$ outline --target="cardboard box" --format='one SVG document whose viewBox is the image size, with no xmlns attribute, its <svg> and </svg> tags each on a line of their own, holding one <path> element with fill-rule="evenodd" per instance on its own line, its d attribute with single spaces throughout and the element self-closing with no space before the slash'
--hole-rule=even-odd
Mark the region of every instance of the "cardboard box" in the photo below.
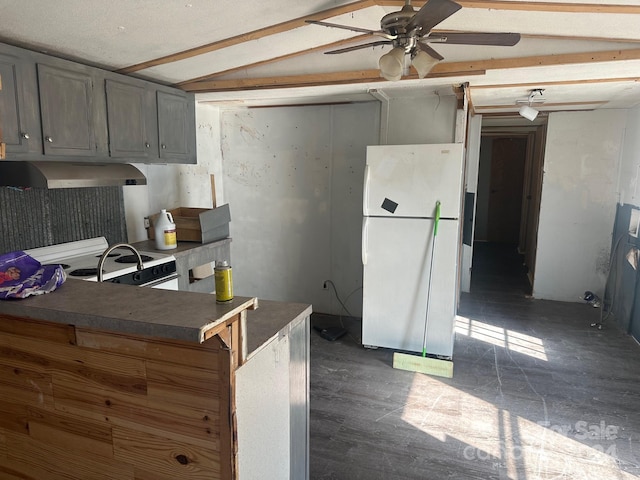
<svg viewBox="0 0 640 480">
<path fill-rule="evenodd" d="M 229 205 L 225 204 L 217 208 L 210 209 L 181 207 L 169 210 L 166 210 L 171 214 L 176 225 L 177 242 L 185 241 L 190 242 L 209 243 L 229 237 L 229 232 L 230 212 Z M 155 239 L 154 228 L 154 221 L 158 217 L 159 213 L 149 216 L 150 225 L 147 229 L 148 239 Z"/>
</svg>

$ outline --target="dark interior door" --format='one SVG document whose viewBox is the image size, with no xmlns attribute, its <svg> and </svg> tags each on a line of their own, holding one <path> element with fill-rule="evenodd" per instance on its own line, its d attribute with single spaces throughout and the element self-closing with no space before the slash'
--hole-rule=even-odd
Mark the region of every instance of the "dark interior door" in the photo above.
<svg viewBox="0 0 640 480">
<path fill-rule="evenodd" d="M 512 137 L 508 138 L 498 137 L 493 140 L 491 162 L 490 190 L 488 216 L 487 240 L 493 242 L 517 244 L 519 240 L 524 171 L 526 156 L 527 137 Z"/>
</svg>

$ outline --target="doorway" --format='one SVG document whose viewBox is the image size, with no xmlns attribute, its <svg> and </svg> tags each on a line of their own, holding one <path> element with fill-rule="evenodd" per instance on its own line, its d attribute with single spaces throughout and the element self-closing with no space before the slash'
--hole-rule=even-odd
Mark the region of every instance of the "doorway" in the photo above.
<svg viewBox="0 0 640 480">
<path fill-rule="evenodd" d="M 543 150 L 545 129 L 544 125 L 535 127 L 512 128 L 507 131 L 483 129 L 480 146 L 471 285 L 472 290 L 495 290 L 528 295 L 532 292 L 535 270 L 535 257 L 542 177 Z"/>
</svg>

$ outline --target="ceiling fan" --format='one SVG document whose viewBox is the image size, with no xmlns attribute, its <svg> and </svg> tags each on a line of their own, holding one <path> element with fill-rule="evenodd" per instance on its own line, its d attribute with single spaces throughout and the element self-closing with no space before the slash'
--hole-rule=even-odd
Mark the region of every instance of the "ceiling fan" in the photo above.
<svg viewBox="0 0 640 480">
<path fill-rule="evenodd" d="M 469 32 L 433 33 L 431 29 L 460 9 L 462 6 L 452 0 L 428 0 L 417 12 L 413 7 L 410 0 L 405 0 L 405 4 L 400 11 L 389 13 L 382 18 L 380 24 L 381 29 L 377 31 L 307 19 L 307 23 L 336 28 L 344 29 L 380 37 L 385 39 L 369 43 L 325 52 L 327 54 L 338 54 L 381 45 L 393 45 L 392 50 L 380 57 L 379 64 L 382 78 L 393 81 L 400 80 L 404 67 L 405 55 L 410 55 L 412 63 L 420 78 L 424 78 L 438 61 L 443 60 L 442 56 L 427 43 L 435 43 L 477 45 L 512 46 L 520 41 L 520 33 L 491 33 Z"/>
</svg>

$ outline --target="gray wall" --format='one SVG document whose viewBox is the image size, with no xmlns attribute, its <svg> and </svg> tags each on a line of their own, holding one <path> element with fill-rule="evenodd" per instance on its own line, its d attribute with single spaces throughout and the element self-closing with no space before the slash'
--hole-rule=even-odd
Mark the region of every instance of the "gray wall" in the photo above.
<svg viewBox="0 0 640 480">
<path fill-rule="evenodd" d="M 362 270 L 360 253 L 362 185 L 366 146 L 377 143 L 379 107 L 375 101 L 361 104 L 231 110 L 222 112 L 221 124 L 225 198 L 232 210 L 231 234 L 233 238 L 232 251 L 234 274 L 234 290 L 240 295 L 249 295 L 267 299 L 311 303 L 316 311 L 343 313 L 332 289 L 323 290 L 324 280 L 331 280 L 351 315 L 360 315 Z"/>
<path fill-rule="evenodd" d="M 346 314 L 332 288 L 322 290 L 324 280 L 331 280 L 350 314 L 360 317 L 362 300 L 361 230 L 362 226 L 362 194 L 366 146 L 378 144 L 382 110 L 386 113 L 382 122 L 387 131 L 387 144 L 449 143 L 454 141 L 457 100 L 454 95 L 431 95 L 392 99 L 382 106 L 379 102 L 339 105 L 226 110 L 221 113 L 221 146 L 225 199 L 230 204 L 233 218 L 231 226 L 234 288 L 241 294 L 276 300 L 312 303 L 315 311 L 336 314 Z"/>
<path fill-rule="evenodd" d="M 534 297 L 539 298 L 566 301 L 579 301 L 586 290 L 591 290 L 602 296 L 609 267 L 612 234 L 617 199 L 620 162 L 627 112 L 623 110 L 597 110 L 590 112 L 571 112 L 551 113 L 549 117 L 545 156 L 534 286 Z"/>
</svg>

